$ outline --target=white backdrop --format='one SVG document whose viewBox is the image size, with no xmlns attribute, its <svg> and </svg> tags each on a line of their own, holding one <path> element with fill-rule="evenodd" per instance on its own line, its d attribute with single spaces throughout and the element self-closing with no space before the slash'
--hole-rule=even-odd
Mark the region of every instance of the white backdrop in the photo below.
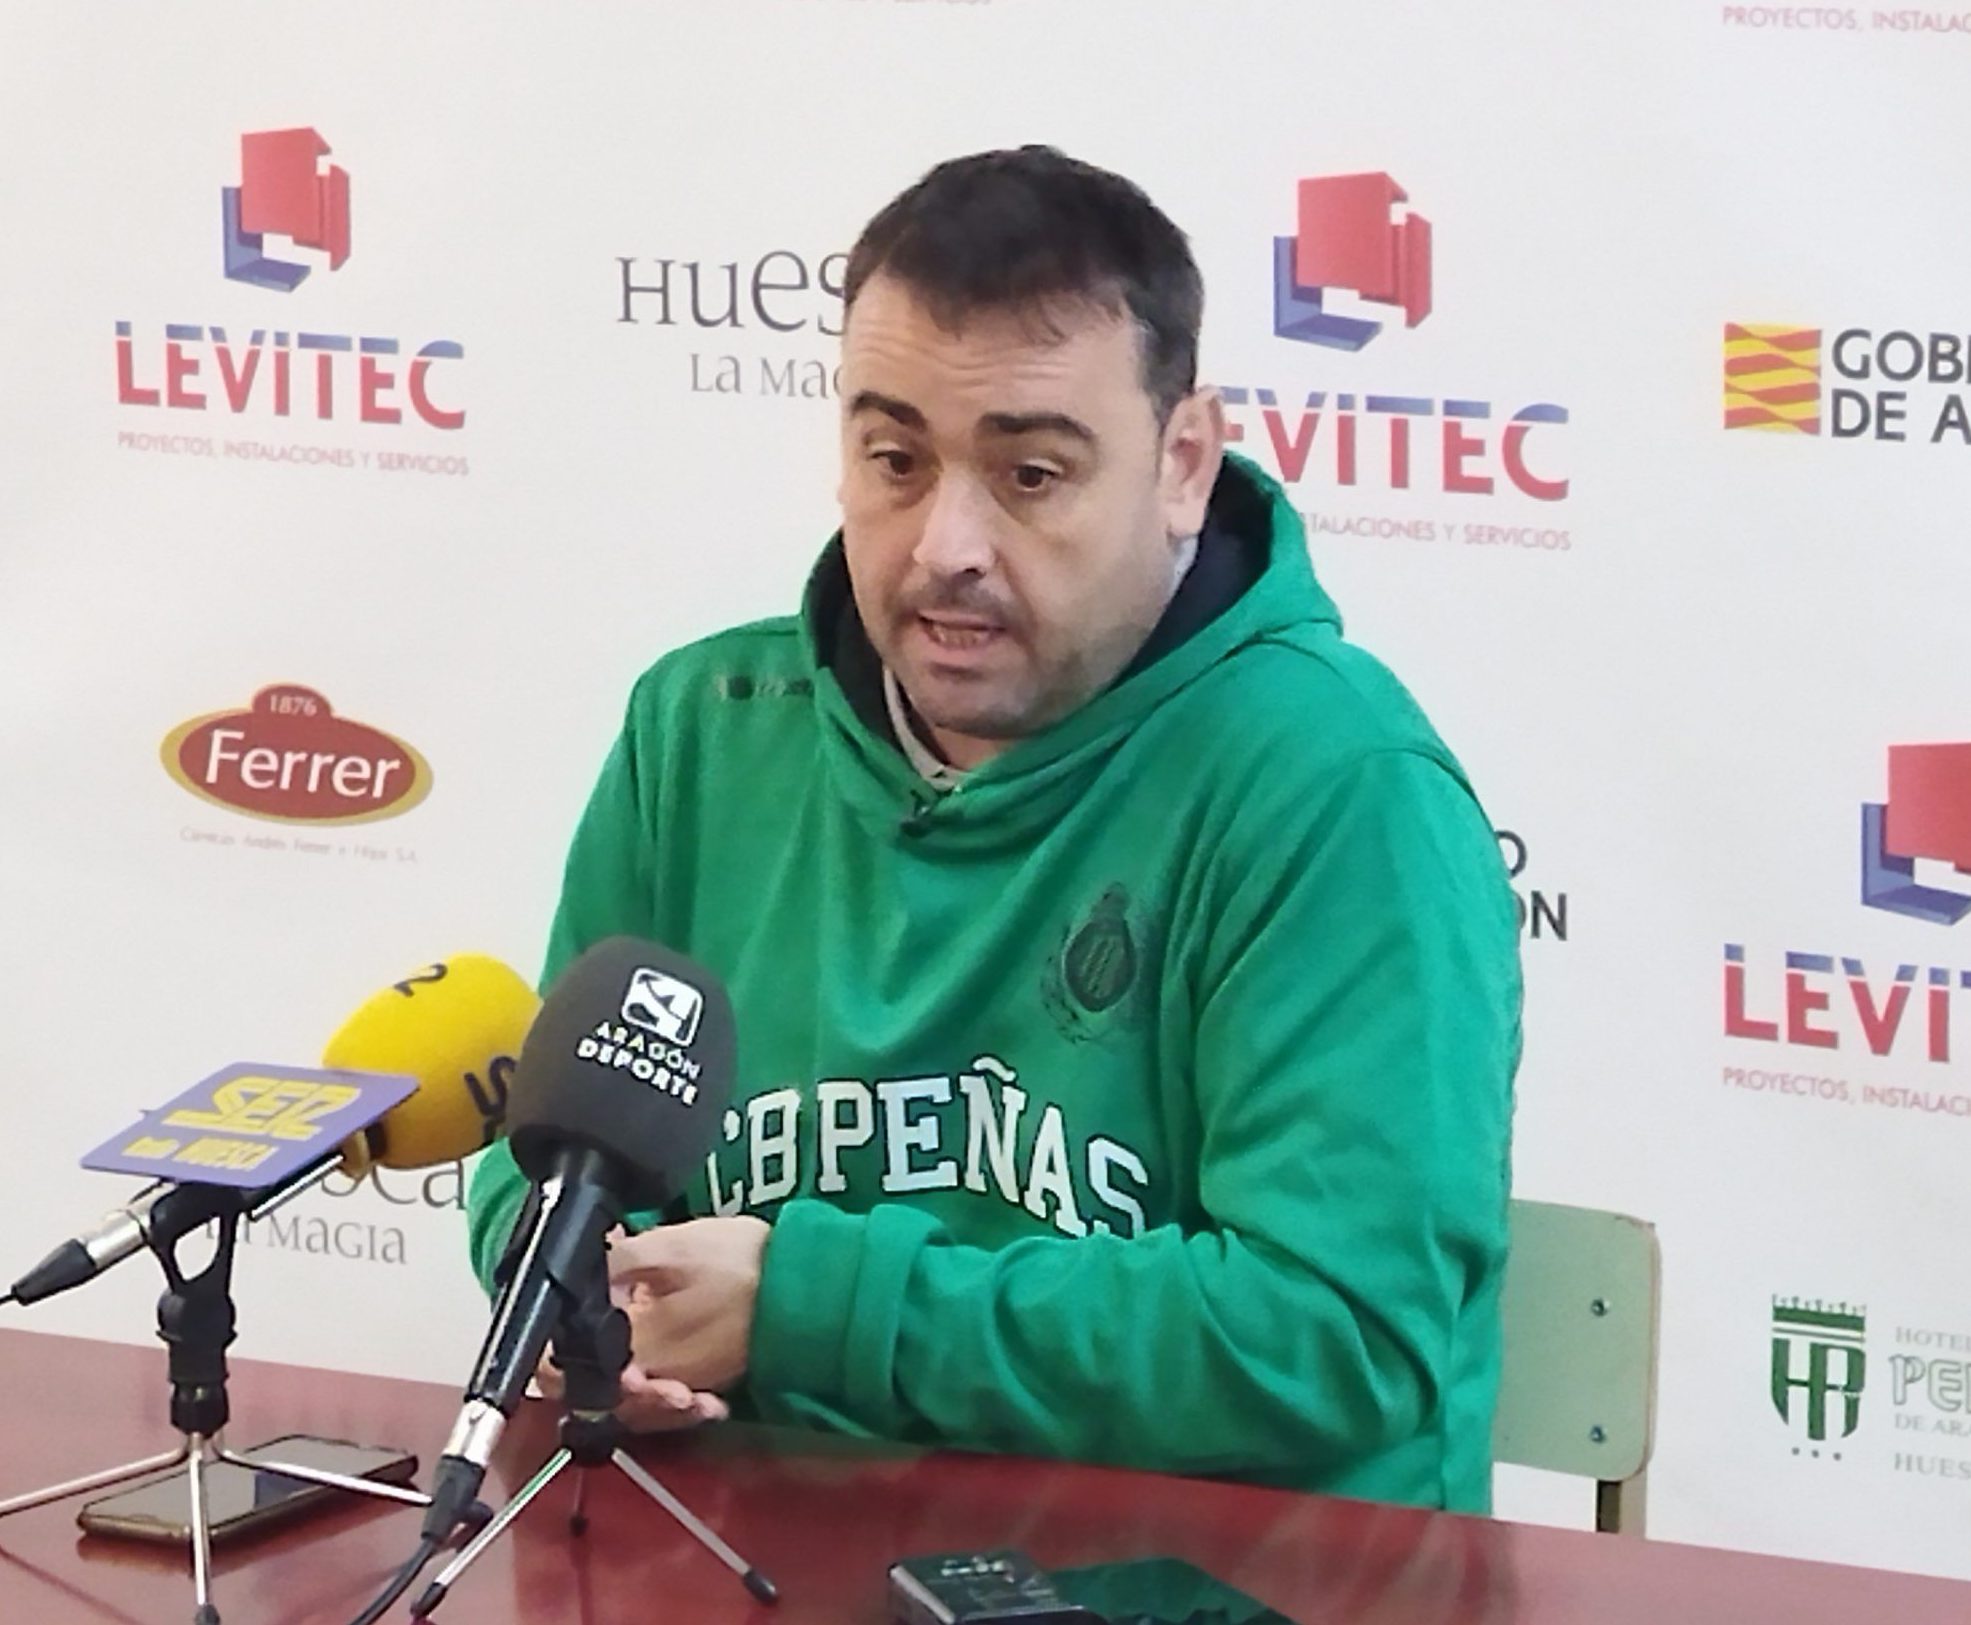
<svg viewBox="0 0 1971 1625">
<path fill-rule="evenodd" d="M 1971 1577 L 1966 1186 L 1971 933 L 1861 904 L 1859 808 L 1885 796 L 1888 746 L 1971 738 L 1964 643 L 1971 445 L 1929 431 L 1960 382 L 1909 382 L 1907 440 L 1815 435 L 1724 429 L 1725 323 L 1966 335 L 1971 15 L 1833 7 L 1216 0 L 799 0 L 498 8 L 341 4 L 9 8 L 0 26 L 0 304 L 7 342 L 0 448 L 0 1127 L 13 1147 L 6 1224 L 21 1266 L 117 1193 L 74 1159 L 144 1106 L 237 1058 L 314 1061 L 324 1035 L 374 985 L 463 947 L 536 971 L 565 841 L 636 672 L 673 643 L 790 605 L 832 518 L 833 403 L 766 387 L 826 374 L 841 252 L 873 209 L 938 158 L 1040 139 L 1135 176 L 1193 237 L 1210 290 L 1204 362 L 1261 462 L 1312 431 L 1296 493 L 1353 634 L 1396 666 L 1467 762 L 1523 870 L 1530 1021 L 1516 1137 L 1519 1194 L 1630 1210 L 1659 1224 L 1667 1266 L 1655 1535 Z M 257 1236 L 241 1264 L 242 1354 L 457 1381 L 484 1325 L 464 1264 L 455 1171 L 307 1198 L 288 1231 Z M 280 682 L 304 685 L 431 762 L 431 794 L 399 818 L 309 831 L 200 801 L 162 769 L 164 736 Z M 1293 232 L 1300 179 L 1387 172 L 1433 229 L 1433 310 L 1349 353 L 1274 334 L 1270 243 Z M 265 252 L 313 267 L 291 293 L 225 277 L 219 192 L 240 182 L 242 135 L 314 128 L 350 176 L 351 254 L 340 267 L 270 235 Z M 1812 1440 L 1800 1391 L 1783 1417 L 1770 1390 L 1776 1298 L 1855 1307 L 1868 1356 L 1854 1432 Z M 1946 969 L 1956 1048 L 1927 1060 L 1921 991 L 1887 1055 L 1871 1054 L 1839 962 L 1848 958 L 1879 1005 L 1902 964 Z M 1829 956 L 1828 1045 L 1726 1033 L 1725 946 L 1742 950 L 1748 1019 L 1785 1017 L 1787 954 Z M 157 1283 L 137 1264 L 20 1322 L 144 1342 Z M 317 417 L 306 334 L 395 339 L 397 425 L 361 421 L 357 354 L 336 354 L 334 415 Z M 230 411 L 214 327 L 236 370 L 253 335 L 294 355 L 292 410 L 275 416 L 265 372 Z M 1470 461 L 1492 493 L 1447 490 L 1440 451 L 1450 400 L 1489 402 Z M 1567 495 L 1538 501 L 1506 477 L 1507 420 L 1538 402 L 1567 412 L 1527 433 L 1525 462 Z M 1418 398 L 1409 489 L 1393 489 L 1374 395 Z M 117 324 L 128 323 L 132 388 L 168 390 L 170 326 L 201 409 L 119 399 Z M 463 348 L 432 367 L 430 395 L 464 425 L 429 428 L 407 408 L 410 358 L 434 340 Z M 1338 483 L 1334 416 L 1305 417 L 1309 391 L 1355 398 L 1359 477 Z M 1508 1475 L 1502 1512 L 1579 1519 L 1580 1493 Z M 735 265 L 743 326 L 695 325 L 688 261 L 713 319 Z M 669 324 L 656 295 L 623 293 L 672 261 Z"/>
</svg>

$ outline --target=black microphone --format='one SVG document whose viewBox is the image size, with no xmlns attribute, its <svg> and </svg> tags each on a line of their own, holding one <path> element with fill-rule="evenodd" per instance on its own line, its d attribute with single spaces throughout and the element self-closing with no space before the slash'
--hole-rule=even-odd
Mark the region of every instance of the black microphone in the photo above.
<svg viewBox="0 0 1971 1625">
<path fill-rule="evenodd" d="M 337 1150 L 275 1187 L 241 1194 L 225 1188 L 158 1180 L 107 1214 L 94 1227 L 58 1246 L 31 1270 L 14 1282 L 5 1299 L 26 1307 L 83 1284 L 156 1241 L 165 1245 L 223 1213 L 229 1204 L 238 1205 L 248 1222 L 258 1221 L 314 1183 L 340 1156 Z"/>
<path fill-rule="evenodd" d="M 500 1293 L 459 1417 L 437 1465 L 423 1533 L 427 1542 L 445 1541 L 479 1491 L 491 1453 L 550 1340 L 565 1306 L 575 1302 L 612 1230 L 630 1210 L 662 1208 L 674 1197 L 711 1146 L 734 1085 L 737 1039 L 729 997 L 710 972 L 669 949 L 639 939 L 614 936 L 589 949 L 556 980 L 530 1030 L 508 1088 L 507 1132 L 515 1160 L 536 1189 L 515 1230 L 516 1262 Z"/>
<path fill-rule="evenodd" d="M 147 1244 L 156 1211 L 182 1189 L 168 1180 L 156 1180 L 127 1202 L 111 1210 L 93 1227 L 53 1249 L 40 1263 L 14 1282 L 6 1299 L 27 1306 L 82 1284 Z"/>
</svg>

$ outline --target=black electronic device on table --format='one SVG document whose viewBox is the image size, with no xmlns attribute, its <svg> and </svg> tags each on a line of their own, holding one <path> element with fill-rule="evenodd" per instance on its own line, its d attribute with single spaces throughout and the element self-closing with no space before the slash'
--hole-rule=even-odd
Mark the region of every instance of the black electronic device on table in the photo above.
<svg viewBox="0 0 1971 1625">
<path fill-rule="evenodd" d="M 910 1558 L 893 1565 L 889 1572 L 892 1615 L 902 1625 L 1296 1625 L 1289 1617 L 1180 1558 L 1151 1558 L 1045 1572 L 1019 1551 L 1001 1550 Z"/>
<path fill-rule="evenodd" d="M 292 1434 L 240 1452 L 208 1468 L 204 1490 L 211 1539 L 216 1545 L 229 1537 L 290 1518 L 335 1496 L 336 1488 L 318 1481 L 304 1481 L 261 1462 L 291 1463 L 348 1478 L 398 1484 L 410 1484 L 418 1465 L 416 1456 L 406 1451 Z M 88 1533 L 188 1545 L 195 1537 L 186 1484 L 187 1470 L 182 1468 L 83 1505 L 76 1522 Z"/>
<path fill-rule="evenodd" d="M 1177 1558 L 1162 1557 L 1053 1571 L 1051 1578 L 1062 1596 L 1085 1607 L 1091 1616 L 1113 1625 L 1297 1625 L 1286 1615 L 1189 1562 Z"/>
<path fill-rule="evenodd" d="M 1102 1617 L 1063 1598 L 1048 1575 L 1021 1553 L 1009 1550 L 913 1557 L 893 1565 L 889 1571 L 891 1604 L 896 1619 L 904 1625 L 1103 1625 Z"/>
</svg>

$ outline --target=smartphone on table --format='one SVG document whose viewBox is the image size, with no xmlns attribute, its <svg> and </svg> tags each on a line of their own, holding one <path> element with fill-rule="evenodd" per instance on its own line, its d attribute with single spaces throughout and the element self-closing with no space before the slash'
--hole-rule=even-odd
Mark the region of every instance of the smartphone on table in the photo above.
<svg viewBox="0 0 1971 1625">
<path fill-rule="evenodd" d="M 325 1501 L 350 1499 L 345 1491 L 229 1462 L 209 1462 L 204 1473 L 209 1521 L 214 1542 L 291 1518 Z M 190 1494 L 186 1468 L 181 1467 L 82 1506 L 76 1522 L 89 1533 L 175 1544 L 189 1544 L 192 1537 Z M 249 1461 L 276 1461 L 404 1486 L 413 1480 L 418 1466 L 416 1455 L 389 1447 L 373 1447 L 303 1435 L 288 1435 L 239 1453 Z"/>
<path fill-rule="evenodd" d="M 1289 1617 L 1188 1562 L 1172 1558 L 1156 1558 L 1053 1571 L 1052 1579 L 1062 1596 L 1115 1625 L 1296 1625 Z"/>
<path fill-rule="evenodd" d="M 1003 1549 L 904 1559 L 889 1570 L 892 1619 L 900 1625 L 1296 1625 L 1288 1617 L 1184 1560 L 1156 1558 L 1050 1571 L 1042 1570 L 1022 1552 Z"/>
</svg>

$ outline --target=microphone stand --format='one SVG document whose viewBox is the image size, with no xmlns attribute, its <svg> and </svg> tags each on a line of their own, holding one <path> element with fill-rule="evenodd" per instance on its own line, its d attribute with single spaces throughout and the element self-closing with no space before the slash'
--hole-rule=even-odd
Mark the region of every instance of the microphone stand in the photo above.
<svg viewBox="0 0 1971 1625">
<path fill-rule="evenodd" d="M 562 1299 L 553 1340 L 554 1362 L 565 1375 L 565 1411 L 558 1426 L 559 1447 L 547 1462 L 444 1568 L 410 1607 L 413 1618 L 426 1619 L 443 1601 L 453 1585 L 524 1510 L 571 1464 L 579 1467 L 569 1518 L 570 1533 L 580 1537 L 589 1527 L 584 1507 L 590 1469 L 612 1464 L 739 1577 L 749 1593 L 764 1604 L 778 1601 L 776 1585 L 699 1519 L 626 1451 L 631 1432 L 614 1413 L 621 1399 L 620 1374 L 631 1355 L 628 1317 L 610 1299 L 606 1255 L 599 1247 L 583 1259 L 574 1293 Z"/>
<path fill-rule="evenodd" d="M 236 1338 L 236 1310 L 230 1287 L 239 1220 L 248 1212 L 260 1217 L 312 1186 L 335 1166 L 333 1157 L 275 1202 L 256 1206 L 257 1192 L 214 1186 L 181 1187 L 189 1196 L 166 1227 L 155 1228 L 146 1236 L 165 1273 L 168 1289 L 158 1304 L 158 1336 L 167 1345 L 171 1424 L 184 1436 L 177 1448 L 0 1502 L 0 1517 L 186 1465 L 190 1500 L 195 1625 L 219 1625 L 220 1615 L 211 1597 L 211 1525 L 205 1478 L 206 1468 L 221 1461 L 256 1473 L 268 1473 L 401 1504 L 426 1505 L 430 1499 L 420 1492 L 309 1466 L 243 1457 L 226 1446 L 223 1432 L 230 1418 L 225 1350 Z M 212 1260 L 196 1275 L 185 1276 L 176 1263 L 176 1248 L 187 1234 L 209 1223 L 217 1226 L 218 1245 Z"/>
</svg>

